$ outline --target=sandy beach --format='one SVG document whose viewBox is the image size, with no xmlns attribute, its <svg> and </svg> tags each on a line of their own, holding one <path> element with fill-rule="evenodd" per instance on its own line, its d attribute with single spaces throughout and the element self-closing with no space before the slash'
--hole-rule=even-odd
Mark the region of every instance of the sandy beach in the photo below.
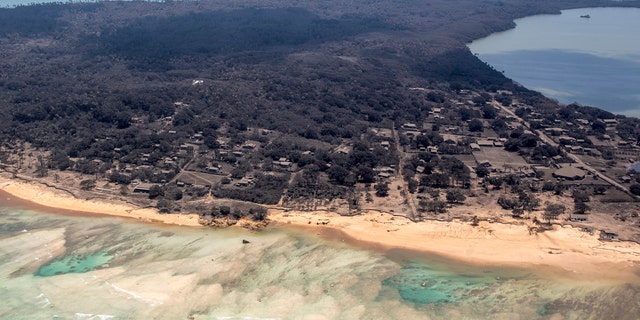
<svg viewBox="0 0 640 320">
<path fill-rule="evenodd" d="M 69 210 L 81 214 L 100 214 L 130 218 L 137 219 L 144 222 L 172 224 L 185 226 L 202 227 L 198 222 L 198 214 L 160 214 L 155 208 L 140 208 L 120 202 L 119 203 L 96 200 L 85 200 L 76 198 L 62 191 L 47 187 L 41 184 L 24 182 L 0 177 L 0 190 L 4 191 L 12 196 L 31 202 L 38 205 L 55 209 Z"/>
<path fill-rule="evenodd" d="M 429 253 L 477 264 L 523 266 L 533 265 L 558 267 L 581 276 L 596 275 L 600 277 L 625 279 L 628 273 L 637 271 L 640 264 L 640 244 L 621 241 L 614 242 L 600 241 L 597 233 L 591 234 L 570 226 L 555 225 L 553 230 L 530 235 L 527 224 L 503 223 L 481 221 L 477 227 L 467 222 L 455 221 L 428 221 L 416 223 L 405 218 L 370 210 L 360 215 L 348 217 L 325 211 L 306 212 L 270 209 L 268 217 L 273 227 L 304 228 L 319 235 L 353 242 L 359 245 L 384 250 L 399 248 Z M 197 214 L 160 214 L 153 208 L 137 208 L 130 204 L 78 199 L 64 192 L 39 184 L 0 178 L 0 190 L 11 196 L 48 208 L 74 212 L 80 215 L 100 214 L 131 218 L 150 223 L 162 223 L 196 227 L 200 227 Z"/>
<path fill-rule="evenodd" d="M 590 234 L 569 226 L 554 226 L 553 230 L 531 235 L 526 224 L 492 223 L 482 221 L 475 227 L 467 223 L 456 221 L 428 221 L 416 223 L 404 218 L 374 211 L 351 217 L 347 217 L 325 212 L 305 212 L 270 210 L 269 218 L 277 224 L 315 229 L 321 235 L 333 229 L 340 231 L 353 240 L 366 242 L 383 249 L 400 248 L 436 254 L 455 259 L 477 264 L 520 266 L 529 266 L 533 265 L 558 267 L 580 276 L 596 275 L 600 277 L 623 280 L 628 273 L 637 271 L 640 260 L 640 245 L 630 242 L 603 242 L 598 239 L 598 234 Z"/>
</svg>

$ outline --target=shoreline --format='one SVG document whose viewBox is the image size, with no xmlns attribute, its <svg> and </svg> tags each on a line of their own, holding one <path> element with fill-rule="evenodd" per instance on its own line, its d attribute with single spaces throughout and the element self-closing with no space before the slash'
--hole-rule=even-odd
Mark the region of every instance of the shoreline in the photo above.
<svg viewBox="0 0 640 320">
<path fill-rule="evenodd" d="M 640 244 L 622 241 L 614 242 L 605 242 L 598 240 L 598 235 L 586 233 L 575 227 L 554 225 L 553 230 L 530 235 L 526 224 L 504 223 L 482 221 L 475 227 L 460 221 L 437 221 L 413 222 L 405 218 L 372 211 L 355 216 L 341 216 L 335 213 L 288 211 L 272 209 L 269 213 L 269 218 L 275 226 L 286 226 L 311 230 L 321 236 L 379 250 L 405 249 L 411 251 L 437 255 L 445 258 L 464 262 L 469 264 L 519 267 L 554 268 L 581 278 L 592 276 L 614 280 L 628 281 L 630 275 L 637 277 L 640 266 Z"/>
<path fill-rule="evenodd" d="M 203 227 L 198 222 L 198 215 L 193 213 L 183 214 L 160 214 L 155 208 L 141 208 L 121 202 L 102 200 L 87 200 L 76 198 L 65 192 L 34 182 L 16 181 L 18 180 L 0 177 L 0 190 L 9 195 L 25 201 L 10 199 L 3 199 L 2 201 L 16 202 L 22 206 L 31 207 L 33 203 L 37 208 L 64 214 L 78 216 L 94 216 L 101 215 L 114 216 L 132 219 L 148 223 L 161 223 L 181 226 L 198 227 Z"/>
<path fill-rule="evenodd" d="M 294 228 L 312 232 L 323 238 L 345 242 L 351 245 L 386 252 L 395 249 L 403 249 L 418 253 L 431 254 L 471 264 L 520 267 L 550 267 L 563 270 L 579 277 L 595 276 L 608 279 L 626 281 L 632 273 L 637 277 L 640 266 L 640 244 L 625 241 L 605 242 L 598 240 L 598 234 L 589 234 L 571 226 L 554 225 L 553 230 L 530 235 L 527 223 L 505 223 L 480 221 L 478 227 L 462 221 L 433 221 L 413 222 L 406 218 L 372 210 L 365 211 L 357 216 L 342 216 L 336 213 L 321 211 L 306 212 L 293 210 L 269 209 L 267 217 L 271 228 Z M 152 208 L 137 208 L 133 205 L 97 200 L 87 200 L 79 199 L 61 191 L 33 182 L 26 182 L 0 177 L 0 196 L 5 196 L 1 203 L 55 213 L 86 217 L 97 216 L 115 216 L 147 223 L 161 223 L 182 226 L 204 228 L 198 223 L 198 214 L 161 214 Z"/>
</svg>

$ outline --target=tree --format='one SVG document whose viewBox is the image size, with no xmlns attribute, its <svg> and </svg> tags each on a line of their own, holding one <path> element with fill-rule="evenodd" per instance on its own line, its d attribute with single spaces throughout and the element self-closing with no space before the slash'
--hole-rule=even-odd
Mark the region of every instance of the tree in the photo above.
<svg viewBox="0 0 640 320">
<path fill-rule="evenodd" d="M 163 196 L 164 194 L 163 190 L 162 189 L 159 185 L 154 185 L 150 187 L 149 192 L 149 198 L 152 199 L 153 199 L 159 196 Z"/>
<path fill-rule="evenodd" d="M 421 200 L 419 203 L 420 207 L 425 211 L 431 212 L 435 214 L 440 213 L 446 213 L 446 205 L 443 201 L 437 200 L 429 201 L 425 200 Z"/>
<path fill-rule="evenodd" d="M 51 155 L 49 161 L 49 165 L 51 168 L 55 168 L 61 171 L 63 171 L 70 167 L 72 163 L 66 154 L 58 150 L 54 150 Z"/>
<path fill-rule="evenodd" d="M 478 165 L 475 170 L 477 175 L 479 178 L 483 178 L 489 175 L 490 173 L 489 169 L 482 165 Z"/>
<path fill-rule="evenodd" d="M 549 203 L 547 203 L 543 213 L 543 217 L 547 220 L 550 225 L 551 221 L 551 220 L 555 220 L 559 216 L 565 212 L 566 208 L 563 204 Z"/>
<path fill-rule="evenodd" d="M 520 193 L 519 198 L 520 203 L 523 210 L 528 212 L 529 214 L 536 209 L 537 209 L 540 203 L 540 200 L 532 194 L 527 192 L 524 192 Z"/>
<path fill-rule="evenodd" d="M 160 213 L 168 213 L 171 211 L 171 207 L 172 207 L 171 203 L 169 200 L 162 198 L 164 199 L 160 199 L 157 204 L 156 207 Z"/>
<path fill-rule="evenodd" d="M 366 166 L 361 166 L 356 170 L 356 174 L 357 176 L 359 181 L 365 183 L 371 183 L 375 181 L 376 173 L 370 167 Z"/>
<path fill-rule="evenodd" d="M 446 192 L 446 198 L 449 203 L 463 203 L 466 199 L 465 195 L 459 190 L 457 189 L 453 189 Z"/>
<path fill-rule="evenodd" d="M 495 107 L 488 105 L 484 105 L 481 109 L 483 116 L 484 119 L 495 119 L 498 113 Z"/>
<path fill-rule="evenodd" d="M 417 191 L 417 188 L 419 184 L 417 180 L 410 178 L 407 183 L 408 185 L 409 192 L 413 194 L 414 193 Z"/>
<path fill-rule="evenodd" d="M 35 176 L 39 178 L 46 177 L 48 174 L 48 166 L 44 158 L 40 155 L 37 158 L 36 170 L 35 171 Z"/>
<path fill-rule="evenodd" d="M 592 209 L 583 201 L 574 201 L 574 213 L 577 214 L 586 214 L 586 212 Z"/>
<path fill-rule="evenodd" d="M 469 123 L 469 131 L 474 132 L 482 132 L 483 130 L 483 124 L 481 120 L 477 119 L 472 119 Z"/>
<path fill-rule="evenodd" d="M 264 220 L 267 216 L 267 208 L 260 206 L 258 207 L 256 207 L 250 208 L 249 213 L 252 219 L 255 220 L 260 221 Z"/>
<path fill-rule="evenodd" d="M 353 177 L 350 171 L 343 167 L 339 165 L 333 165 L 330 169 L 326 170 L 330 180 L 339 185 L 351 186 L 351 185 L 355 184 L 355 177 Z"/>
<path fill-rule="evenodd" d="M 231 208 L 228 206 L 220 206 L 219 211 L 219 213 L 223 216 L 227 216 L 231 214 Z"/>
<path fill-rule="evenodd" d="M 630 186 L 629 189 L 630 192 L 635 195 L 640 195 L 640 184 L 634 184 Z"/>
<path fill-rule="evenodd" d="M 381 182 L 377 184 L 374 187 L 376 191 L 376 196 L 380 197 L 384 197 L 388 196 L 388 192 L 390 189 L 387 182 Z"/>
<path fill-rule="evenodd" d="M 82 180 L 79 185 L 82 190 L 90 190 L 94 188 L 95 188 L 96 184 L 95 180 L 89 179 L 85 180 Z"/>
<path fill-rule="evenodd" d="M 119 184 L 123 185 L 127 185 L 131 183 L 131 177 L 128 175 L 122 174 L 118 172 L 113 172 L 113 173 L 109 175 L 109 180 L 110 182 Z"/>
<path fill-rule="evenodd" d="M 605 186 L 601 185 L 596 185 L 595 187 L 594 185 L 593 193 L 596 195 L 602 195 L 606 192 L 607 188 Z M 640 186 L 638 187 L 639 191 L 640 191 Z"/>
</svg>

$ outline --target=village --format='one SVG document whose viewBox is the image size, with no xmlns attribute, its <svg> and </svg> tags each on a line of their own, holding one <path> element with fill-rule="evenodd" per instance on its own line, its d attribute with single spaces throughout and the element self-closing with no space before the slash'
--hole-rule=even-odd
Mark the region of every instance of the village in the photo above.
<svg viewBox="0 0 640 320">
<path fill-rule="evenodd" d="M 600 119 L 574 111 L 573 122 L 535 111 L 535 107 L 518 100 L 509 91 L 481 92 L 470 90 L 446 91 L 435 88 L 409 88 L 414 94 L 425 99 L 424 114 L 419 121 L 387 121 L 388 126 L 371 127 L 357 137 L 321 139 L 260 128 L 236 126 L 226 123 L 214 129 L 196 131 L 177 126 L 175 115 L 154 119 L 138 117 L 132 119 L 132 126 L 139 126 L 146 136 L 137 142 L 138 148 L 114 143 L 115 137 L 96 139 L 92 148 L 102 150 L 99 157 L 58 157 L 53 153 L 39 151 L 24 145 L 13 150 L 3 149 L 2 168 L 16 177 L 41 181 L 67 189 L 78 197 L 120 198 L 141 206 L 152 206 L 165 213 L 188 211 L 201 213 L 204 224 L 226 213 L 236 219 L 258 211 L 263 218 L 268 208 L 307 210 L 327 210 L 350 216 L 366 210 L 378 210 L 416 220 L 435 219 L 441 220 L 460 219 L 466 221 L 511 219 L 539 222 L 570 223 L 594 232 L 601 231 L 607 237 L 639 241 L 637 191 L 639 175 L 633 166 L 640 157 L 640 148 L 633 138 L 622 139 L 617 130 L 619 118 Z M 191 107 L 188 103 L 176 101 L 176 114 Z"/>
</svg>

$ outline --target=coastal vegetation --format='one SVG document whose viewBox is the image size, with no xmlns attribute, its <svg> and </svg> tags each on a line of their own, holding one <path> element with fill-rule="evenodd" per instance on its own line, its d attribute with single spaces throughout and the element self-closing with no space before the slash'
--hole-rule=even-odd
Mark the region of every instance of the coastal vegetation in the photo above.
<svg viewBox="0 0 640 320">
<path fill-rule="evenodd" d="M 375 209 L 416 220 L 429 219 L 478 220 L 478 208 L 484 208 L 481 219 L 512 219 L 541 224 L 562 221 L 590 229 L 614 229 L 623 238 L 639 241 L 637 197 L 640 174 L 621 166 L 639 158 L 640 121 L 588 106 L 563 105 L 518 85 L 478 59 L 463 45 L 472 39 L 511 27 L 514 18 L 579 6 L 598 5 L 600 1 L 562 1 L 532 5 L 528 1 L 482 2 L 468 0 L 452 4 L 446 1 L 401 3 L 376 1 L 371 5 L 347 5 L 331 1 L 321 8 L 310 4 L 294 7 L 274 0 L 257 9 L 239 2 L 111 2 L 37 5 L 0 10 L 0 51 L 4 72 L 0 77 L 0 167 L 15 177 L 42 181 L 97 197 L 118 198 L 167 213 L 197 211 L 207 225 L 217 217 L 234 221 L 247 216 L 263 221 L 268 207 L 307 210 L 325 209 L 348 215 Z"/>
</svg>

